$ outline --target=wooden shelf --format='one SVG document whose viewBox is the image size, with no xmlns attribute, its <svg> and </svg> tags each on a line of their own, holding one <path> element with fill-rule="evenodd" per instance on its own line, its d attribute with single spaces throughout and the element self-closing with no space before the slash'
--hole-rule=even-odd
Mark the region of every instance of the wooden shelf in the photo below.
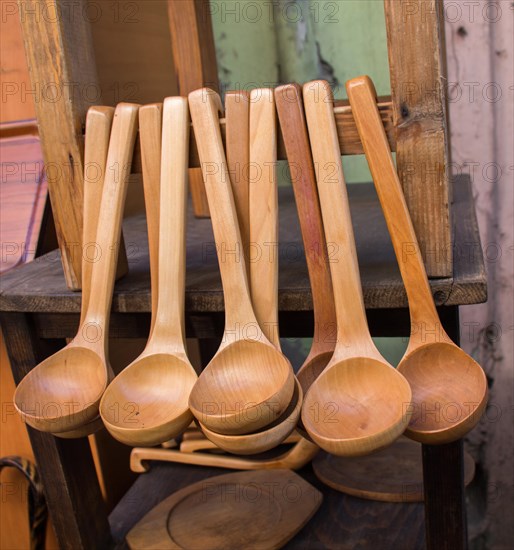
<svg viewBox="0 0 514 550">
<path fill-rule="evenodd" d="M 349 185 L 349 192 L 366 308 L 371 310 L 378 309 L 406 308 L 407 300 L 379 202 L 372 184 Z M 484 302 L 487 298 L 485 271 L 469 177 L 458 177 L 454 183 L 454 197 L 452 208 L 455 229 L 454 250 L 455 261 L 453 277 L 429 280 L 437 306 L 460 305 Z M 68 290 L 57 250 L 1 276 L 0 311 L 40 313 L 80 313 L 81 294 Z M 189 322 L 194 314 L 213 314 L 223 312 L 223 297 L 210 220 L 194 218 L 190 209 L 187 239 L 186 311 Z M 312 310 L 312 299 L 292 190 L 287 187 L 280 189 L 280 255 L 279 308 L 282 314 L 289 312 L 308 312 Z M 150 313 L 149 265 L 145 219 L 139 216 L 126 220 L 124 230 L 130 273 L 116 284 L 113 305 L 113 313 Z M 75 324 L 70 332 L 74 335 Z"/>
</svg>

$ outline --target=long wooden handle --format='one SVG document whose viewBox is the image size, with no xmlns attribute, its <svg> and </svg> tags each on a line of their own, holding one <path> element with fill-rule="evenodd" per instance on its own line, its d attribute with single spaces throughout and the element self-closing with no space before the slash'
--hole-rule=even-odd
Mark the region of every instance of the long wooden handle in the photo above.
<svg viewBox="0 0 514 550">
<path fill-rule="evenodd" d="M 297 84 L 288 84 L 275 89 L 276 105 L 288 160 L 304 246 L 312 293 L 314 318 L 314 336 L 311 353 L 330 352 L 335 348 L 335 335 L 336 320 L 328 253 L 319 200 L 314 167 L 304 112 L 301 86 Z"/>
<path fill-rule="evenodd" d="M 225 308 L 225 331 L 239 332 L 242 324 L 257 324 L 251 303 L 244 256 L 229 174 L 219 126 L 219 114 L 222 108 L 219 94 L 209 89 L 200 89 L 189 94 L 189 102 L 194 131 L 199 153 L 215 238 L 224 294 Z"/>
<path fill-rule="evenodd" d="M 183 353 L 185 349 L 184 311 L 186 243 L 185 239 L 188 167 L 189 123 L 189 113 L 187 99 L 180 97 L 165 98 L 163 109 L 161 166 L 160 187 L 159 256 L 157 314 L 151 338 L 147 345 L 147 351 L 177 352 Z"/>
<path fill-rule="evenodd" d="M 354 355 L 360 352 L 367 352 L 373 347 L 367 323 L 363 298 L 353 230 L 335 123 L 332 92 L 326 81 L 314 81 L 304 85 L 303 93 L 312 153 L 317 169 L 317 184 L 327 242 L 332 244 L 334 251 L 330 265 L 332 277 L 337 324 L 337 342 L 335 354 L 341 358 L 347 356 L 347 351 Z"/>
<path fill-rule="evenodd" d="M 250 287 L 254 311 L 261 328 L 270 342 L 280 349 L 280 343 L 278 325 L 278 269 L 279 265 L 278 242 L 278 190 L 276 178 L 277 146 L 277 132 L 274 95 L 272 89 L 254 89 L 250 96 L 250 202 L 251 206 L 250 217 L 250 244 L 249 251 L 250 273 Z"/>
<path fill-rule="evenodd" d="M 243 248 L 245 255 L 247 271 L 249 270 L 248 255 L 248 246 L 250 237 L 249 220 L 249 173 L 250 165 L 249 154 L 250 94 L 245 91 L 228 91 L 225 96 L 226 145 L 226 154 L 229 174 L 231 179 L 232 189 L 240 229 Z"/>
<path fill-rule="evenodd" d="M 140 142 L 142 162 L 142 171 L 148 236 L 152 303 L 151 333 L 154 325 L 157 308 L 159 249 L 160 186 L 161 158 L 162 117 L 163 103 L 144 105 L 139 112 Z"/>
<path fill-rule="evenodd" d="M 369 166 L 384 213 L 408 297 L 412 326 L 410 346 L 421 340 L 424 331 L 419 330 L 422 324 L 428 324 L 432 330 L 439 326 L 440 321 L 436 310 L 418 243 L 384 129 L 378 110 L 375 87 L 369 77 L 362 76 L 347 82 L 346 87 L 353 113 Z"/>
<path fill-rule="evenodd" d="M 138 104 L 121 103 L 116 108 L 110 138 L 103 189 L 96 236 L 99 258 L 92 264 L 91 285 L 91 298 L 79 332 L 85 344 L 93 348 L 103 347 L 107 343 L 108 319 L 111 305 L 120 241 L 122 220 L 125 200 L 137 129 Z M 95 337 L 91 338 L 90 324 L 96 326 Z"/>
<path fill-rule="evenodd" d="M 90 297 L 92 266 L 97 257 L 96 233 L 101 202 L 103 186 L 106 169 L 107 156 L 114 111 L 113 107 L 94 106 L 89 108 L 86 118 L 85 147 L 84 160 L 84 199 L 82 277 L 82 299 L 80 325 L 83 321 L 87 310 Z"/>
</svg>

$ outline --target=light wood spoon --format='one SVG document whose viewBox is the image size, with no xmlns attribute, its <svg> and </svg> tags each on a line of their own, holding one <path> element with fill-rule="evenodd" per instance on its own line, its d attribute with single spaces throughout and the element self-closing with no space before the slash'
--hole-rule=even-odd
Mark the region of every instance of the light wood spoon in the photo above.
<svg viewBox="0 0 514 550">
<path fill-rule="evenodd" d="M 92 265 L 96 258 L 96 234 L 101 203 L 111 129 L 115 109 L 112 107 L 94 106 L 89 108 L 86 118 L 85 147 L 84 156 L 84 186 L 83 245 L 84 260 L 82 270 L 82 296 L 80 326 L 83 322 L 90 296 Z M 99 415 L 95 419 L 75 430 L 55 434 L 56 436 L 67 439 L 84 437 L 92 434 L 103 428 L 103 423 Z M 110 373 L 110 379 L 114 378 L 114 374 Z M 118 273 L 121 266 L 118 265 Z"/>
<path fill-rule="evenodd" d="M 297 374 L 298 379 L 305 394 L 332 358 L 336 342 L 336 321 L 328 254 L 316 182 L 315 173 L 304 112 L 301 86 L 297 84 L 288 84 L 275 89 L 276 104 L 291 174 L 292 183 L 300 224 L 312 293 L 314 320 L 314 333 L 312 345 L 309 353 Z"/>
<path fill-rule="evenodd" d="M 353 113 L 389 230 L 408 297 L 411 320 L 411 336 L 407 350 L 398 368 L 411 385 L 413 396 L 411 410 L 412 416 L 405 435 L 422 443 L 435 444 L 449 443 L 462 437 L 477 424 L 485 408 L 487 400 L 487 382 L 485 374 L 480 365 L 452 342 L 442 327 L 433 299 L 414 230 L 383 127 L 378 114 L 375 89 L 369 77 L 363 76 L 347 82 L 347 90 Z"/>
<path fill-rule="evenodd" d="M 185 240 L 189 127 L 189 117 L 187 99 L 178 97 L 165 98 L 163 109 L 161 169 L 160 187 L 159 256 L 158 292 L 156 320 L 145 349 L 140 356 L 120 373 L 108 387 L 100 403 L 100 413 L 107 429 L 117 440 L 129 445 L 155 445 L 176 437 L 190 425 L 192 418 L 188 405 L 189 394 L 198 376 L 186 356 L 184 319 L 185 273 Z"/>
<path fill-rule="evenodd" d="M 280 351 L 280 342 L 278 326 L 278 198 L 276 174 L 276 139 L 275 107 L 273 91 L 268 89 L 256 89 L 251 92 L 250 117 L 250 153 L 249 158 L 253 174 L 250 178 L 250 201 L 252 208 L 249 213 L 250 251 L 250 273 L 252 302 L 258 323 L 270 342 Z M 290 404 L 281 416 L 270 425 L 258 431 L 243 435 L 227 435 L 217 433 L 200 424 L 202 430 L 208 439 L 224 450 L 235 454 L 248 455 L 267 451 L 282 443 L 294 430 L 300 416 L 303 394 L 300 384 L 295 378 L 295 390 Z M 240 219 L 240 228 L 244 226 Z"/>
<path fill-rule="evenodd" d="M 294 389 L 294 375 L 290 363 L 266 338 L 259 326 L 251 302 L 244 258 L 225 155 L 221 138 L 218 114 L 221 110 L 221 98 L 213 91 L 206 88 L 190 93 L 189 100 L 194 129 L 207 193 L 223 286 L 225 305 L 225 330 L 219 350 L 200 376 L 191 393 L 189 404 L 194 415 L 204 426 L 219 433 L 232 434 L 249 433 L 270 424 L 283 413 L 291 401 Z"/>
<path fill-rule="evenodd" d="M 88 302 L 86 313 L 75 337 L 67 346 L 35 367 L 19 384 L 14 395 L 14 402 L 17 409 L 29 425 L 42 431 L 58 433 L 74 430 L 96 418 L 100 399 L 109 381 L 108 352 L 108 324 L 118 257 L 123 209 L 137 128 L 138 105 L 122 103 L 116 107 L 111 134 L 105 179 L 96 240 L 100 256 L 92 266 L 91 283 L 91 297 Z"/>
<path fill-rule="evenodd" d="M 371 338 L 366 318 L 354 238 L 335 122 L 331 89 L 325 81 L 306 83 L 303 92 L 308 126 L 314 161 L 317 166 L 317 183 L 327 241 L 337 245 L 330 264 L 337 321 L 337 344 L 332 358 L 324 371 L 311 386 L 305 397 L 302 412 L 303 425 L 313 440 L 326 451 L 339 456 L 354 456 L 366 454 L 390 444 L 403 432 L 409 421 L 408 408 L 411 401 L 411 390 L 405 378 L 382 357 Z"/>
</svg>

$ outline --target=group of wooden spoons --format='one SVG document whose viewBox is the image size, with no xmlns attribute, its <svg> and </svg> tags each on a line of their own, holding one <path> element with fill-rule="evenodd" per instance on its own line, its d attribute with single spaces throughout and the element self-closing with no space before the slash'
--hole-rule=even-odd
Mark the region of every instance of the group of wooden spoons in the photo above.
<svg viewBox="0 0 514 550">
<path fill-rule="evenodd" d="M 86 177 L 84 238 L 96 244 L 97 255 L 83 260 L 82 316 L 77 335 L 67 347 L 41 363 L 24 378 L 16 390 L 15 405 L 30 426 L 63 437 L 79 437 L 93 432 L 102 422 L 115 438 L 129 445 L 153 446 L 180 435 L 194 419 L 208 439 L 222 449 L 237 454 L 255 454 L 280 445 L 295 429 L 332 455 L 359 456 L 387 446 L 404 433 L 413 440 L 431 444 L 451 442 L 463 436 L 477 423 L 486 404 L 487 384 L 482 367 L 450 341 L 439 321 L 426 274 L 413 228 L 377 106 L 375 90 L 368 77 L 360 77 L 347 82 L 347 95 L 389 229 L 408 297 L 412 328 L 408 349 L 396 370 L 379 354 L 368 329 L 330 86 L 322 81 L 258 90 L 226 94 L 226 153 L 220 130 L 221 98 L 211 89 L 196 90 L 187 98 L 169 97 L 162 104 L 89 109 L 86 127 L 86 163 L 96 163 L 104 176 L 94 193 L 87 188 L 96 185 Z M 152 321 L 149 339 L 144 352 L 114 379 L 108 360 L 108 324 L 117 263 L 123 207 L 139 118 L 148 227 L 152 292 Z M 184 322 L 186 202 L 190 116 L 199 153 L 218 254 L 225 304 L 225 331 L 218 352 L 198 376 L 186 355 Z M 278 332 L 278 254 L 252 261 L 251 247 L 262 252 L 271 243 L 278 244 L 278 207 L 276 174 L 277 112 L 289 162 L 296 167 L 293 183 L 312 290 L 316 332 L 311 351 L 296 377 L 281 348 Z M 329 263 L 325 243 L 336 243 Z M 335 342 L 326 336 L 337 323 Z"/>
</svg>

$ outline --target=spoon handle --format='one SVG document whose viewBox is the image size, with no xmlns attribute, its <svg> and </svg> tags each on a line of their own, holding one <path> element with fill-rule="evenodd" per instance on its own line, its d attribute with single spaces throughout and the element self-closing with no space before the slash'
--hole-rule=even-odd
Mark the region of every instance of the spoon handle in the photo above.
<svg viewBox="0 0 514 550">
<path fill-rule="evenodd" d="M 228 91 L 225 96 L 226 151 L 228 170 L 230 175 L 236 211 L 240 229 L 243 248 L 245 254 L 247 273 L 249 268 L 248 259 L 248 248 L 250 236 L 249 221 L 249 173 L 250 165 L 249 154 L 250 94 L 245 91 Z"/>
<path fill-rule="evenodd" d="M 153 329 L 157 308 L 159 249 L 160 188 L 161 156 L 162 113 L 163 107 L 161 102 L 142 106 L 139 112 L 140 142 L 142 162 L 143 183 L 147 225 L 149 252 L 151 287 L 151 305 L 152 311 L 150 335 Z"/>
<path fill-rule="evenodd" d="M 329 84 L 324 81 L 314 81 L 304 85 L 303 93 L 311 146 L 316 169 L 317 183 L 327 243 L 331 244 L 334 250 L 330 265 L 333 283 L 334 299 L 337 321 L 337 341 L 334 357 L 343 358 L 360 354 L 369 356 L 378 353 L 371 338 L 367 324 L 348 198 L 342 165 L 337 132 L 333 110 L 333 97 Z"/>
<path fill-rule="evenodd" d="M 245 325 L 257 325 L 250 298 L 246 268 L 230 179 L 221 137 L 218 114 L 222 111 L 219 95 L 212 90 L 205 88 L 189 93 L 189 103 L 211 216 L 223 287 L 225 306 L 225 333 L 240 334 Z M 223 338 L 226 346 L 229 342 L 227 338 Z"/>
<path fill-rule="evenodd" d="M 85 315 L 78 334 L 82 344 L 98 351 L 104 351 L 107 340 L 109 311 L 111 307 L 120 241 L 123 212 L 137 129 L 137 118 L 139 106 L 135 104 L 121 103 L 116 108 L 110 138 L 96 237 L 99 258 L 92 264 L 91 281 L 91 295 Z"/>
<path fill-rule="evenodd" d="M 310 355 L 333 351 L 335 346 L 335 335 L 336 321 L 328 254 L 316 182 L 315 173 L 303 105 L 301 85 L 289 84 L 276 88 L 275 93 L 276 104 L 289 165 L 304 246 L 312 293 L 314 317 L 314 337 Z"/>
<path fill-rule="evenodd" d="M 97 255 L 98 250 L 95 241 L 105 173 L 109 141 L 114 113 L 114 107 L 93 106 L 89 108 L 86 118 L 85 149 L 84 156 L 84 207 L 82 240 L 83 244 L 82 269 L 82 296 L 80 324 L 82 324 L 88 305 L 90 297 L 92 267 Z"/>
<path fill-rule="evenodd" d="M 184 312 L 186 243 L 185 236 L 187 206 L 187 184 L 189 144 L 189 115 L 187 99 L 180 97 L 169 97 L 164 100 L 163 111 L 160 189 L 159 254 L 158 291 L 156 319 L 152 335 L 147 345 L 146 351 L 169 353 L 173 352 L 183 353 L 185 348 Z"/>
<path fill-rule="evenodd" d="M 411 319 L 411 336 L 409 347 L 421 342 L 426 329 L 432 331 L 437 328 L 441 332 L 440 321 L 434 303 L 417 240 L 383 126 L 378 110 L 375 87 L 369 77 L 362 76 L 347 82 L 346 87 L 353 114 L 388 227 L 408 297 Z"/>
<path fill-rule="evenodd" d="M 250 246 L 249 250 L 250 270 L 250 285 L 253 307 L 259 324 L 269 341 L 280 350 L 280 344 L 278 326 L 278 193 L 276 177 L 277 145 L 275 105 L 273 90 L 264 88 L 252 90 L 250 97 L 250 203 L 252 205 L 250 215 Z"/>
</svg>

